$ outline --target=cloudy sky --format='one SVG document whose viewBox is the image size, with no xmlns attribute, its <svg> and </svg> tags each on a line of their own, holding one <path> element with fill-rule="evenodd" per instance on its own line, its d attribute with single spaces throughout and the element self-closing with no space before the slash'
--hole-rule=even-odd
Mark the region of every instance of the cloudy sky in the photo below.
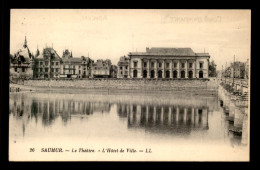
<svg viewBox="0 0 260 170">
<path fill-rule="evenodd" d="M 90 9 L 12 9 L 11 14 L 10 37 L 10 53 L 12 54 L 19 50 L 22 46 L 26 35 L 30 50 L 35 53 L 38 45 L 40 52 L 46 46 L 53 46 L 61 57 L 63 49 L 68 49 L 73 52 L 74 57 L 88 56 L 94 60 L 101 59 L 111 59 L 112 63 L 116 65 L 121 55 L 126 55 L 132 51 L 136 51 L 140 52 L 145 51 L 146 47 L 188 47 L 192 48 L 194 52 L 208 52 L 211 56 L 210 60 L 214 60 L 218 66 L 218 69 L 233 61 L 235 54 L 236 60 L 245 61 L 250 58 L 251 18 L 251 14 L 250 10 L 154 10 L 124 10 L 100 9 L 98 10 Z"/>
</svg>

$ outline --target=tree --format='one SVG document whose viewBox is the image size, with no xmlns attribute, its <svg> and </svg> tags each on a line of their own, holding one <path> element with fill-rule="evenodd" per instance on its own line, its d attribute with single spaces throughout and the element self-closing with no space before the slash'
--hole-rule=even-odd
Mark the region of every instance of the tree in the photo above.
<svg viewBox="0 0 260 170">
<path fill-rule="evenodd" d="M 209 77 L 216 77 L 217 75 L 216 69 L 216 65 L 213 59 L 209 64 Z"/>
</svg>

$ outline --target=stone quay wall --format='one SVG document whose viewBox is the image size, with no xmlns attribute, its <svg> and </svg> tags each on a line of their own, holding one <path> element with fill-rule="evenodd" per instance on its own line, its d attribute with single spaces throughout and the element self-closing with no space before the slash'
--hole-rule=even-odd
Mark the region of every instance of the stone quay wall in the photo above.
<svg viewBox="0 0 260 170">
<path fill-rule="evenodd" d="M 213 80 L 157 80 L 147 80 L 141 79 L 137 80 L 133 79 L 91 79 L 87 80 L 25 80 L 21 83 L 26 86 L 38 87 L 55 88 L 63 88 L 96 89 L 126 89 L 132 90 L 136 89 L 153 90 L 168 90 L 185 89 L 206 90 L 204 89 L 211 90 L 216 90 L 217 88 L 217 83 Z"/>
</svg>

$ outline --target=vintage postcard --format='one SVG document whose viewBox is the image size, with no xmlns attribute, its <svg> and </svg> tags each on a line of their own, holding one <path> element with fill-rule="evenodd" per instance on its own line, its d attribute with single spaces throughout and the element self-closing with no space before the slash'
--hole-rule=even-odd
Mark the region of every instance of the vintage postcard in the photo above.
<svg viewBox="0 0 260 170">
<path fill-rule="evenodd" d="M 250 145 L 250 108 L 251 10 L 189 10 L 157 9 L 10 9 L 10 24 L 9 119 L 9 161 L 15 162 L 24 161 L 204 161 L 250 161 L 249 153 Z"/>
</svg>

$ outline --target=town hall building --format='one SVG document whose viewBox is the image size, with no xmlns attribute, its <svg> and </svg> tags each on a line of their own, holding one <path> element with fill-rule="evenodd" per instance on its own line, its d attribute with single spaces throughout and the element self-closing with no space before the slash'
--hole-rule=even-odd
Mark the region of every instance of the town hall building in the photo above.
<svg viewBox="0 0 260 170">
<path fill-rule="evenodd" d="M 208 78 L 209 69 L 209 61 L 210 55 L 207 53 L 196 53 L 190 48 L 153 48 L 146 48 L 146 52 L 131 52 L 128 54 L 129 58 L 129 78 L 145 78 L 174 79 L 181 78 L 185 79 L 202 78 Z"/>
</svg>

